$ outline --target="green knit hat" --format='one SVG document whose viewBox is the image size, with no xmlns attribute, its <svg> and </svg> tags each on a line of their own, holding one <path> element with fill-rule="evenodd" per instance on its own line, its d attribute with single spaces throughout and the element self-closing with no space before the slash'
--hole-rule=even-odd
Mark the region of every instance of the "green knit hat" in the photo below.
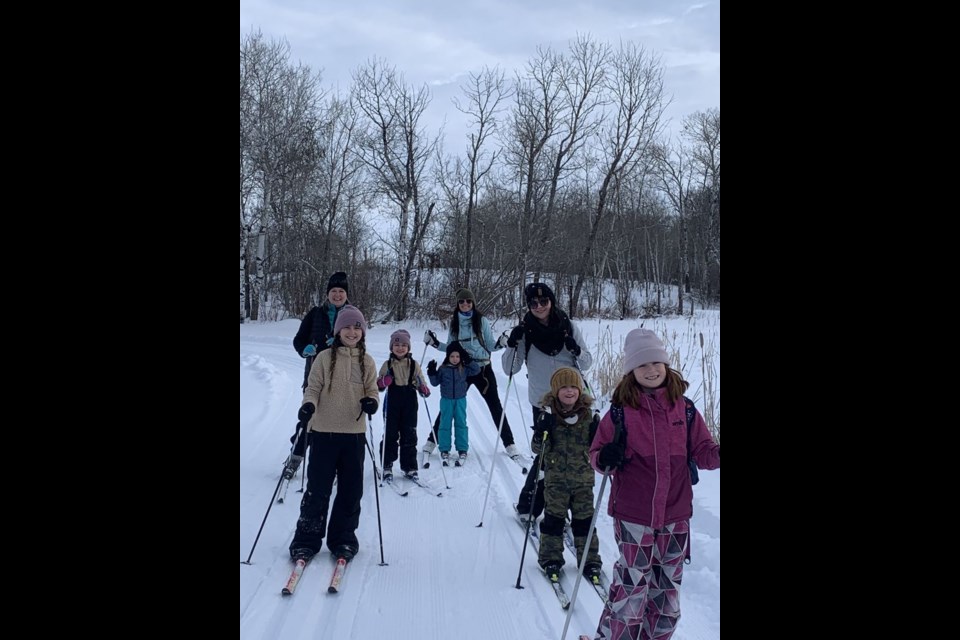
<svg viewBox="0 0 960 640">
<path fill-rule="evenodd" d="M 470 300 L 475 302 L 475 298 L 473 292 L 466 288 L 462 288 L 457 291 L 455 296 L 457 301 L 462 300 Z"/>
</svg>

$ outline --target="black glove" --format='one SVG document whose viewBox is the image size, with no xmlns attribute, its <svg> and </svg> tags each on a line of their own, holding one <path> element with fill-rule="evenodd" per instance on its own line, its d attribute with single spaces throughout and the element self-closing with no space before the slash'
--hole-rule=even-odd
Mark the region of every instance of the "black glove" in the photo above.
<svg viewBox="0 0 960 640">
<path fill-rule="evenodd" d="M 577 344 L 573 336 L 567 336 L 564 340 L 565 347 L 576 357 L 581 354 L 581 348 Z"/>
<path fill-rule="evenodd" d="M 436 360 L 432 360 L 428 363 L 427 370 L 428 376 L 435 376 L 437 373 L 437 365 Z"/>
<path fill-rule="evenodd" d="M 439 346 L 439 341 L 436 335 L 433 331 L 427 330 L 424 335 L 424 341 L 426 344 L 436 348 Z"/>
<path fill-rule="evenodd" d="M 503 348 L 508 346 L 508 341 L 510 332 L 505 330 L 502 334 L 498 339 L 496 343 L 496 348 Z"/>
<path fill-rule="evenodd" d="M 362 411 L 372 416 L 376 412 L 378 408 L 378 402 L 376 399 L 365 397 L 360 399 L 360 403 Z"/>
<path fill-rule="evenodd" d="M 612 442 L 602 446 L 597 460 L 600 466 L 606 468 L 621 468 L 624 462 L 625 449 L 624 444 Z"/>
<path fill-rule="evenodd" d="M 523 325 L 521 324 L 512 330 L 509 337 L 507 341 L 507 346 L 511 348 L 516 348 L 519 340 L 523 337 L 524 329 Z"/>
<path fill-rule="evenodd" d="M 552 413 L 542 412 L 535 426 L 536 440 L 542 440 L 544 431 L 548 434 L 548 438 L 552 436 L 556 420 Z"/>
<path fill-rule="evenodd" d="M 300 422 L 307 423 L 315 412 L 315 406 L 312 402 L 308 402 L 303 404 L 299 410 L 298 415 L 298 419 Z"/>
</svg>

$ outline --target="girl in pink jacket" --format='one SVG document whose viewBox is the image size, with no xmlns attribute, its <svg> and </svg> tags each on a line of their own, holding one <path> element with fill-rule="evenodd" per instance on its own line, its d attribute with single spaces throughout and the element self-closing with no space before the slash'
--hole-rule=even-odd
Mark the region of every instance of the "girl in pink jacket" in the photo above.
<svg viewBox="0 0 960 640">
<path fill-rule="evenodd" d="M 624 375 L 613 394 L 614 407 L 602 419 L 590 449 L 592 466 L 600 472 L 612 471 L 612 487 L 607 510 L 614 519 L 614 531 L 620 553 L 614 569 L 609 598 L 599 622 L 594 640 L 670 640 L 680 616 L 679 591 L 684 560 L 687 555 L 693 495 L 688 457 L 701 469 L 720 468 L 720 446 L 714 442 L 700 414 L 691 406 L 691 421 L 686 420 L 687 402 L 683 395 L 689 385 L 678 372 L 668 366 L 669 357 L 662 342 L 651 330 L 635 329 L 626 336 L 623 371 Z M 623 408 L 623 428 L 618 430 L 612 415 L 618 405 Z"/>
</svg>

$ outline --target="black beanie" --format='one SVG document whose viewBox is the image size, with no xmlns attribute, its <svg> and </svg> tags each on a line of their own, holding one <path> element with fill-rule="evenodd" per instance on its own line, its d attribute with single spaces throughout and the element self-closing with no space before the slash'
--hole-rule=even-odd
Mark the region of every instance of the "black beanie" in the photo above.
<svg viewBox="0 0 960 640">
<path fill-rule="evenodd" d="M 453 341 L 448 344 L 446 350 L 446 356 L 444 363 L 449 362 L 449 358 L 450 354 L 455 352 L 459 354 L 461 359 L 461 364 L 469 355 L 459 341 Z"/>
<path fill-rule="evenodd" d="M 524 295 L 526 302 L 537 297 L 547 297 L 551 302 L 553 308 L 555 309 L 557 305 L 556 299 L 553 291 L 545 283 L 532 283 L 525 286 Z"/>
<path fill-rule="evenodd" d="M 341 288 L 349 294 L 347 275 L 345 272 L 335 272 L 330 278 L 327 285 L 326 294 L 333 288 Z"/>
</svg>

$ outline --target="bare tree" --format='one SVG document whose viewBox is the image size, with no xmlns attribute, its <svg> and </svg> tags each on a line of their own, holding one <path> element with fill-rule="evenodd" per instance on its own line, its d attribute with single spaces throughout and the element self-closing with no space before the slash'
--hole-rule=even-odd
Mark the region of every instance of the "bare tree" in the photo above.
<svg viewBox="0 0 960 640">
<path fill-rule="evenodd" d="M 271 229 L 281 235 L 290 211 L 301 204 L 318 157 L 315 141 L 318 101 L 322 95 L 318 88 L 319 79 L 307 66 L 290 64 L 289 59 L 289 44 L 279 41 L 264 42 L 262 34 L 255 32 L 240 41 L 241 101 L 241 268 L 250 302 L 242 302 L 243 308 L 248 307 L 250 319 L 257 319 L 266 272 L 267 239 Z M 255 273 L 250 275 L 249 258 L 254 255 Z"/>
<path fill-rule="evenodd" d="M 571 315 L 576 312 L 587 267 L 605 216 L 608 196 L 619 182 L 629 177 L 641 164 L 649 147 L 656 138 L 661 128 L 661 118 L 665 105 L 663 91 L 663 69 L 660 59 L 632 43 L 622 44 L 612 57 L 610 70 L 606 75 L 605 84 L 610 96 L 612 113 L 599 137 L 603 166 L 597 201 L 590 223 L 590 232 L 576 268 L 576 279 L 570 305 Z"/>
<path fill-rule="evenodd" d="M 464 262 L 464 286 L 470 286 L 473 238 L 473 218 L 481 183 L 496 161 L 500 151 L 488 153 L 483 149 L 485 141 L 496 133 L 498 123 L 497 119 L 503 100 L 509 97 L 509 92 L 505 86 L 504 73 L 498 68 L 485 68 L 480 74 L 471 73 L 468 83 L 461 87 L 464 94 L 464 100 L 454 98 L 454 104 L 458 110 L 470 116 L 476 131 L 470 133 L 467 151 L 467 161 L 469 177 L 467 183 L 467 199 L 465 231 L 466 236 Z"/>
<path fill-rule="evenodd" d="M 571 167 L 571 163 L 588 139 L 596 135 L 603 121 L 597 112 L 603 104 L 601 93 L 607 65 L 611 54 L 609 45 L 594 42 L 587 36 L 580 35 L 571 43 L 569 53 L 561 59 L 559 68 L 561 92 L 560 97 L 562 107 L 558 109 L 557 122 L 558 133 L 556 144 L 548 151 L 553 161 L 547 178 L 549 186 L 544 217 L 544 237 L 551 238 L 550 230 L 556 207 L 558 187 L 562 177 Z"/>
<path fill-rule="evenodd" d="M 510 125 L 507 134 L 507 162 L 517 173 L 522 203 L 520 215 L 517 221 L 519 240 L 519 285 L 523 286 L 523 277 L 530 270 L 532 235 L 531 230 L 535 223 L 535 202 L 543 184 L 542 153 L 545 145 L 555 135 L 557 123 L 557 111 L 563 107 L 560 97 L 562 89 L 560 73 L 561 57 L 547 48 L 538 47 L 537 56 L 528 62 L 525 75 L 518 74 L 515 84 L 515 103 L 510 118 Z"/>
<path fill-rule="evenodd" d="M 706 259 L 714 262 L 719 270 L 720 264 L 720 109 L 716 108 L 691 114 L 684 119 L 683 135 L 690 145 L 690 155 L 694 170 L 698 173 L 700 186 L 711 193 L 708 223 L 707 243 L 705 253 Z"/>
<path fill-rule="evenodd" d="M 416 89 L 406 84 L 401 74 L 381 60 L 373 59 L 354 73 L 354 99 L 361 113 L 366 117 L 368 129 L 359 148 L 362 159 L 374 176 L 377 192 L 393 203 L 398 226 L 395 244 L 398 275 L 396 299 L 385 319 L 405 320 L 410 292 L 411 275 L 435 206 L 422 203 L 423 176 L 440 137 L 430 139 L 420 127 L 420 119 L 432 99 L 426 86 Z"/>
<path fill-rule="evenodd" d="M 684 314 L 683 293 L 690 293 L 689 226 L 688 204 L 690 197 L 692 175 L 687 150 L 679 143 L 674 149 L 658 143 L 652 151 L 656 163 L 658 184 L 661 192 L 665 195 L 677 216 L 679 231 L 678 247 L 680 271 L 678 314 Z"/>
</svg>

